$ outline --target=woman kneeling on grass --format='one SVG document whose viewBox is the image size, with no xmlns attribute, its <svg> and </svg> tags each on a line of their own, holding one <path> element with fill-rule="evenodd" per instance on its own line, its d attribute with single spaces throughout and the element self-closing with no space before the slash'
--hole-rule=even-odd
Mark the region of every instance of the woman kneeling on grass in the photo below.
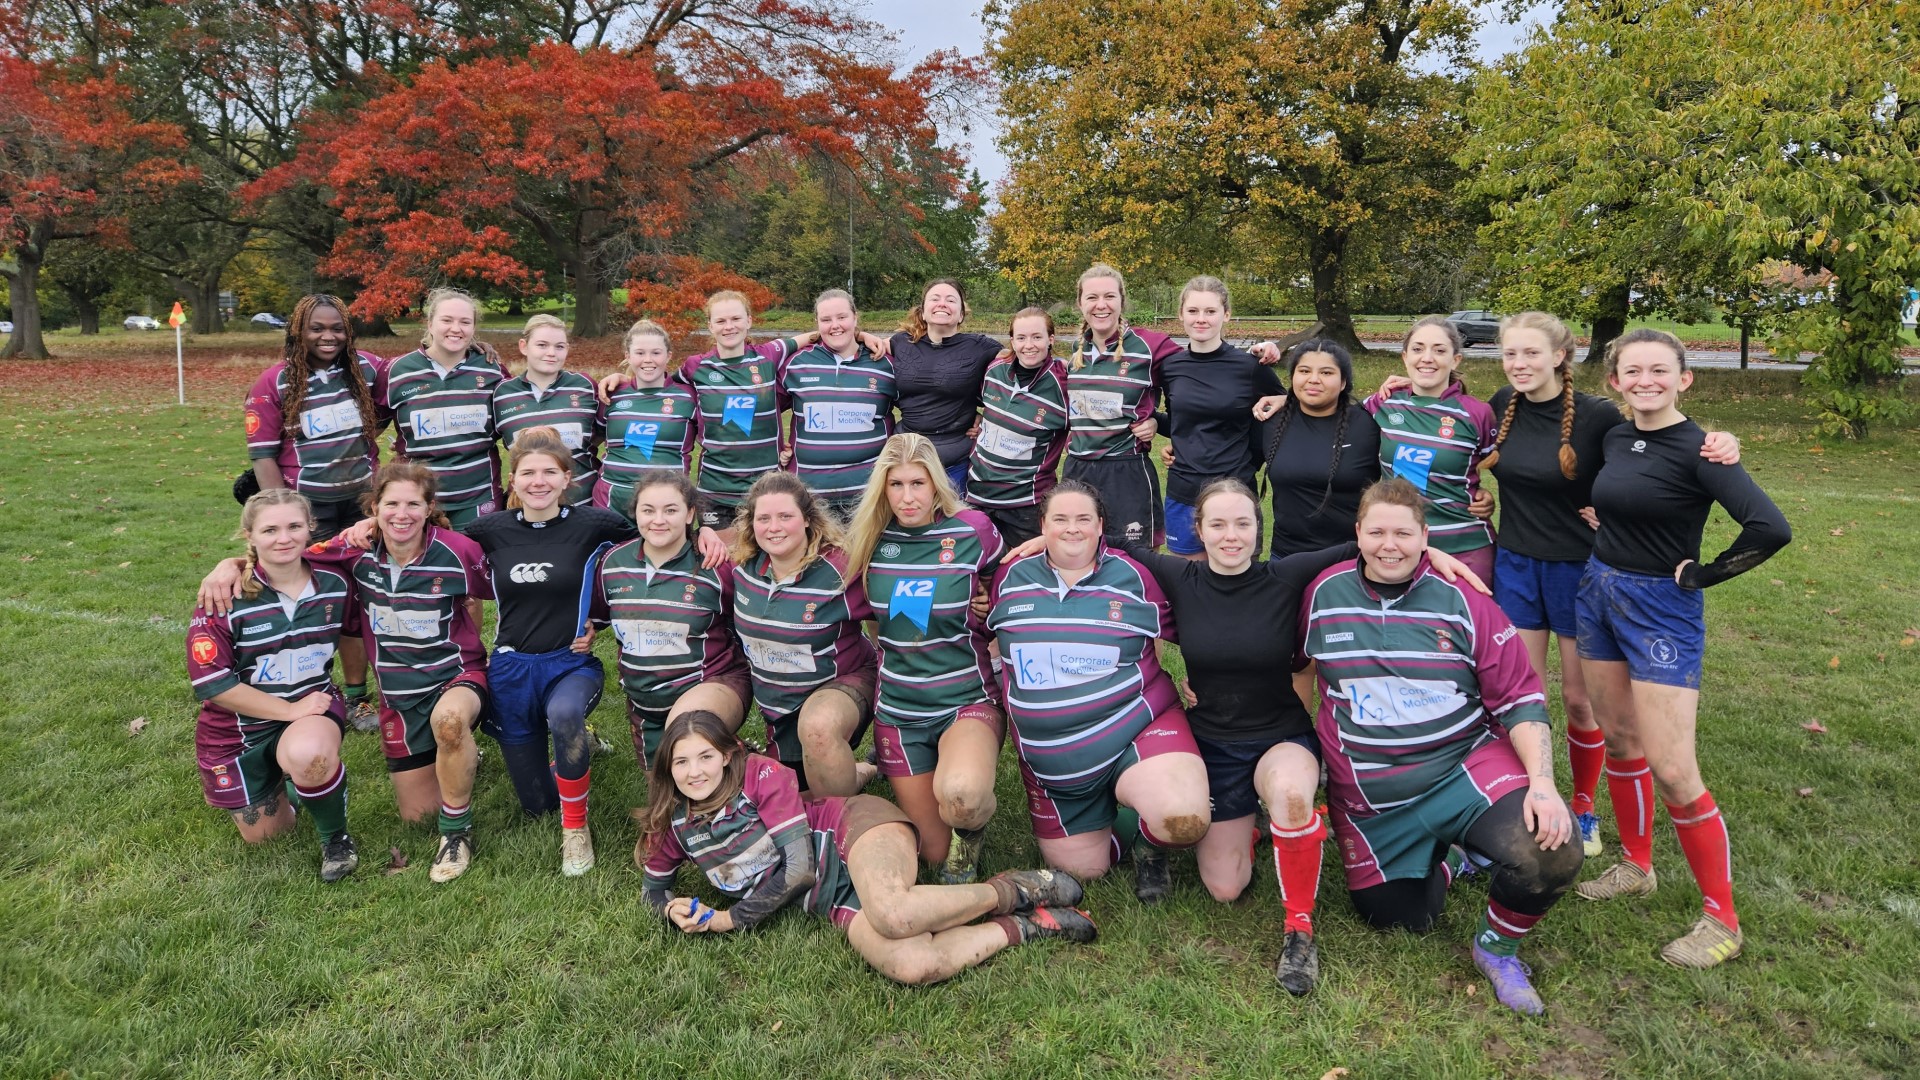
<svg viewBox="0 0 1920 1080">
<path fill-rule="evenodd" d="M 1517 1011 L 1539 1015 L 1545 1007 L 1516 954 L 1522 938 L 1571 885 L 1583 860 L 1568 808 L 1554 787 L 1550 725 L 1541 686 L 1516 629 L 1488 596 L 1441 579 L 1429 564 L 1423 498 L 1410 482 L 1396 477 L 1373 485 L 1362 498 L 1357 529 L 1361 560 L 1336 564 L 1313 582 L 1304 599 L 1302 654 L 1316 661 L 1321 697 L 1317 728 L 1327 770 L 1328 801 L 1353 902 L 1361 917 L 1376 927 L 1426 931 L 1443 910 L 1450 876 L 1441 856 L 1456 844 L 1493 865 L 1490 900 L 1471 952 L 1476 965 L 1492 982 L 1498 1001 Z"/>
<path fill-rule="evenodd" d="M 196 752 L 208 804 L 229 811 L 244 841 L 260 844 L 293 828 L 295 813 L 281 802 L 283 785 L 289 782 L 314 821 L 322 842 L 321 880 L 334 883 L 353 871 L 359 858 L 346 826 L 346 777 L 339 757 L 347 706 L 330 681 L 332 661 L 344 624 L 351 622 L 348 580 L 341 574 L 309 566 L 303 557 L 314 522 L 307 499 L 285 487 L 253 494 L 243 510 L 240 534 L 248 548 L 239 597 L 223 615 L 206 604 L 196 609 L 187 640 L 188 674 L 202 706 L 196 725 Z"/>
<path fill-rule="evenodd" d="M 984 961 L 1006 947 L 1049 936 L 1087 943 L 1097 935 L 1092 919 L 1072 906 L 1083 896 L 1079 882 L 1064 873 L 1045 870 L 1005 871 L 985 883 L 948 886 L 918 885 L 917 832 L 905 814 L 884 799 L 865 795 L 802 800 L 794 771 L 752 751 L 713 713 L 692 710 L 669 720 L 653 768 L 644 826 L 647 849 L 643 895 L 649 907 L 686 933 L 750 930 L 797 898 L 805 911 L 829 917 L 872 968 L 893 980 L 914 986 L 939 982 Z M 735 901 L 725 910 L 672 894 L 674 873 L 687 860 L 697 864 L 712 885 Z"/>
</svg>

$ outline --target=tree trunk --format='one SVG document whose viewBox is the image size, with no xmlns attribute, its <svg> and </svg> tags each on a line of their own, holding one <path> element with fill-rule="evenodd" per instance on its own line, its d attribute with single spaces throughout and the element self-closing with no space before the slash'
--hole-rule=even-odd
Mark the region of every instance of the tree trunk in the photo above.
<svg viewBox="0 0 1920 1080">
<path fill-rule="evenodd" d="M 365 317 L 356 315 L 351 317 L 351 324 L 356 338 L 361 339 L 373 337 L 392 337 L 395 333 L 388 319 L 384 316 Z"/>
<path fill-rule="evenodd" d="M 1310 273 L 1316 317 L 1322 326 L 1322 336 L 1345 347 L 1357 355 L 1366 352 L 1366 347 L 1359 341 L 1352 319 L 1349 296 L 1342 272 L 1344 255 L 1350 236 L 1346 229 L 1320 229 L 1312 234 L 1309 244 Z"/>
<path fill-rule="evenodd" d="M 70 291 L 67 295 L 74 306 L 81 335 L 98 335 L 100 326 L 100 310 L 95 298 Z"/>
<path fill-rule="evenodd" d="M 603 275 L 592 257 L 588 255 L 574 261 L 575 273 L 574 287 L 576 305 L 570 337 L 584 339 L 606 336 L 610 331 L 610 293 Z"/>
<path fill-rule="evenodd" d="M 524 299 L 519 293 L 513 293 L 509 298 L 505 314 L 512 317 L 521 317 L 525 315 L 524 304 Z"/>
<path fill-rule="evenodd" d="M 1583 362 L 1604 361 L 1608 345 L 1625 331 L 1630 299 L 1630 290 L 1626 282 L 1607 288 L 1601 297 L 1598 311 L 1593 319 L 1589 350 Z"/>
<path fill-rule="evenodd" d="M 50 358 L 42 336 L 41 315 L 37 293 L 44 248 L 37 244 L 27 244 L 15 250 L 13 258 L 15 268 L 6 274 L 14 329 L 0 354 L 0 359 L 16 358 L 42 360 Z"/>
</svg>

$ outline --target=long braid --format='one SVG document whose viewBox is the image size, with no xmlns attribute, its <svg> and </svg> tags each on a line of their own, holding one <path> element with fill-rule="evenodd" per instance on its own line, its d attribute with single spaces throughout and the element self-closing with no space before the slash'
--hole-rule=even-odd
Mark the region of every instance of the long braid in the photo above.
<svg viewBox="0 0 1920 1080">
<path fill-rule="evenodd" d="M 1339 418 L 1336 427 L 1331 450 L 1331 462 L 1325 490 L 1321 501 L 1309 516 L 1316 516 L 1329 505 L 1340 465 L 1342 446 L 1351 412 L 1349 392 L 1343 390 L 1336 403 L 1336 410 Z"/>
<path fill-rule="evenodd" d="M 243 596 L 248 599 L 253 599 L 258 596 L 260 589 L 260 583 L 255 573 L 257 558 L 253 545 L 248 543 L 243 560 L 243 574 L 241 584 L 241 591 Z"/>
<path fill-rule="evenodd" d="M 1508 404 L 1504 410 L 1491 451 L 1481 462 L 1480 467 L 1484 469 L 1492 469 L 1497 463 L 1500 457 L 1500 448 L 1508 436 L 1515 419 L 1521 395 L 1517 390 L 1510 395 Z"/>
<path fill-rule="evenodd" d="M 290 375 L 291 393 L 283 402 L 283 425 L 297 426 L 307 389 L 308 378 L 312 371 L 312 360 L 306 344 L 306 329 L 313 312 L 319 308 L 330 308 L 341 315 L 346 330 L 338 365 L 361 418 L 363 436 L 369 448 L 377 447 L 378 424 L 371 391 L 361 367 L 352 321 L 347 316 L 347 305 L 339 298 L 330 294 L 310 294 L 298 300 L 288 322 L 284 352 Z"/>
<path fill-rule="evenodd" d="M 1577 455 L 1572 444 L 1572 436 L 1575 414 L 1575 390 L 1569 373 L 1562 376 L 1563 388 L 1562 404 L 1563 410 L 1558 457 L 1561 472 L 1566 479 L 1573 480 L 1577 474 Z"/>
</svg>

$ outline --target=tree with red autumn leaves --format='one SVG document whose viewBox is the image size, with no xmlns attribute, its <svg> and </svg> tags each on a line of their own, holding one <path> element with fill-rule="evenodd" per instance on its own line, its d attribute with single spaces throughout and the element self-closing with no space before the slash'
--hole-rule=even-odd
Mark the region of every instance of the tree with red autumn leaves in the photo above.
<svg viewBox="0 0 1920 1080">
<path fill-rule="evenodd" d="M 876 172 L 933 146 L 937 102 L 984 85 L 980 69 L 950 53 L 934 55 L 903 77 L 858 55 L 882 39 L 874 24 L 815 6 L 772 0 L 722 0 L 701 4 L 653 0 L 621 4 L 637 35 L 620 46 L 548 41 L 514 55 L 477 55 L 434 61 L 358 107 L 309 122 L 299 157 L 253 186 L 258 198 L 304 183 L 330 190 L 345 224 L 322 271 L 363 282 L 354 309 L 365 314 L 397 314 L 436 282 L 479 282 L 524 293 L 554 288 L 544 268 L 557 265 L 578 299 L 575 334 L 593 336 L 608 332 L 611 287 L 624 280 L 645 306 L 680 303 L 685 279 L 726 286 L 742 279 L 676 251 L 674 243 L 720 164 L 754 148 L 823 155 Z"/>
</svg>

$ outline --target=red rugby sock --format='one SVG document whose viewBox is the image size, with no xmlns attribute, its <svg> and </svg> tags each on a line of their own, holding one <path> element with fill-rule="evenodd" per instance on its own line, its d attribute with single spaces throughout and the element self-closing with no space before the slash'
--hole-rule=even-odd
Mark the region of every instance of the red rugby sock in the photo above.
<svg viewBox="0 0 1920 1080">
<path fill-rule="evenodd" d="M 1621 840 L 1624 858 L 1644 870 L 1652 869 L 1651 853 L 1654 810 L 1654 787 L 1650 769 L 1644 757 L 1628 760 L 1607 757 L 1606 770 L 1610 798 Z"/>
<path fill-rule="evenodd" d="M 1605 760 L 1605 744 L 1603 734 L 1597 729 L 1586 731 L 1569 727 L 1567 733 L 1568 753 L 1573 784 L 1572 811 L 1577 814 L 1594 812 L 1595 796 Z"/>
<path fill-rule="evenodd" d="M 1667 805 L 1681 847 L 1697 884 L 1702 892 L 1705 911 L 1731 929 L 1738 930 L 1739 925 L 1732 898 L 1730 844 L 1725 823 L 1710 792 L 1704 792 L 1698 798 L 1683 806 Z"/>
<path fill-rule="evenodd" d="M 1312 917 L 1322 870 L 1323 847 L 1327 832 L 1324 818 L 1316 813 L 1309 825 L 1297 830 L 1288 830 L 1270 822 L 1269 830 L 1273 841 L 1275 869 L 1285 913 L 1284 929 L 1313 933 Z"/>
<path fill-rule="evenodd" d="M 587 827 L 587 811 L 590 786 L 590 770 L 576 779 L 568 779 L 555 774 L 555 782 L 561 801 L 562 828 L 574 829 Z"/>
</svg>

